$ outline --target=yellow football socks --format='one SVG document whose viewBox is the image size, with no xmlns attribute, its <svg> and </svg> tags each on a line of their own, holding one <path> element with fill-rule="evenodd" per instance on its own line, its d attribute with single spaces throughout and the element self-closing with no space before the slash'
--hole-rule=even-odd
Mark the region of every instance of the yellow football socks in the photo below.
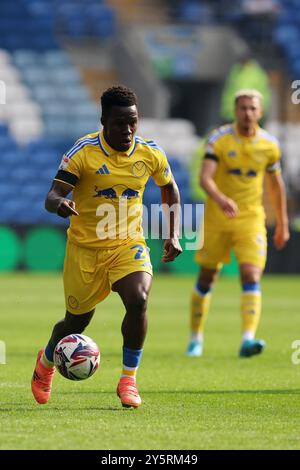
<svg viewBox="0 0 300 470">
<path fill-rule="evenodd" d="M 137 372 L 138 368 L 133 368 L 131 369 L 127 367 L 123 367 L 125 366 L 123 365 L 122 373 L 121 376 L 124 377 L 131 377 L 135 379 L 136 377 Z"/>
<path fill-rule="evenodd" d="M 191 322 L 190 326 L 192 339 L 197 340 L 201 340 L 203 337 L 203 333 L 209 310 L 211 298 L 211 294 L 210 290 L 205 291 L 200 289 L 198 284 L 192 295 L 191 306 Z"/>
<path fill-rule="evenodd" d="M 243 291 L 241 297 L 241 306 L 242 328 L 243 339 L 253 339 L 255 335 L 259 323 L 261 312 L 261 295 L 260 286 L 257 282 L 252 284 L 243 284 Z"/>
</svg>

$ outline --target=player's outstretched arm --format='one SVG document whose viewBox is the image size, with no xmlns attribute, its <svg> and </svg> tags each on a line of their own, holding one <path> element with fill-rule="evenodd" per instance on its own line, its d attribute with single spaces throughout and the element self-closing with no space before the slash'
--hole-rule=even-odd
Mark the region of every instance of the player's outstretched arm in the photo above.
<svg viewBox="0 0 300 470">
<path fill-rule="evenodd" d="M 268 173 L 267 171 L 266 175 L 267 185 L 275 212 L 276 216 L 276 224 L 275 233 L 273 238 L 274 244 L 277 249 L 283 249 L 290 237 L 289 231 L 287 210 L 285 186 L 282 177 L 281 173 Z"/>
<path fill-rule="evenodd" d="M 169 262 L 174 260 L 182 251 L 182 249 L 179 241 L 180 225 L 180 195 L 178 187 L 173 177 L 167 185 L 161 187 L 161 194 L 162 202 L 165 214 L 167 221 L 169 232 L 169 238 L 165 240 L 164 245 L 164 254 L 162 260 L 164 262 Z"/>
<path fill-rule="evenodd" d="M 73 187 L 66 183 L 58 181 L 53 181 L 52 187 L 48 193 L 45 202 L 45 206 L 46 210 L 53 213 L 57 213 L 60 217 L 66 218 L 72 215 L 79 215 L 75 208 L 75 202 L 66 198 L 67 195 L 72 191 Z"/>
</svg>

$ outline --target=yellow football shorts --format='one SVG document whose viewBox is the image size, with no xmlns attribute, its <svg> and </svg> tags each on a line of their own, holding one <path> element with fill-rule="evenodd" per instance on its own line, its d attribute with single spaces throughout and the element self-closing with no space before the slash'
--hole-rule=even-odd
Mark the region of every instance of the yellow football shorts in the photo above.
<svg viewBox="0 0 300 470">
<path fill-rule="evenodd" d="M 264 269 L 266 261 L 267 249 L 267 242 L 266 229 L 264 225 L 247 224 L 246 230 L 220 231 L 209 226 L 204 228 L 204 243 L 203 248 L 196 253 L 195 260 L 204 267 L 210 269 L 221 269 L 222 265 L 230 262 L 230 250 L 233 249 L 239 264 L 251 264 Z"/>
<path fill-rule="evenodd" d="M 149 254 L 149 250 L 144 240 L 131 240 L 127 243 L 116 248 L 95 250 L 75 245 L 69 241 L 67 243 L 64 267 L 64 286 L 66 309 L 73 314 L 81 314 L 86 313 L 94 309 L 97 304 L 105 299 L 109 294 L 114 283 L 129 274 L 139 271 L 148 272 L 151 276 L 153 273 Z"/>
</svg>

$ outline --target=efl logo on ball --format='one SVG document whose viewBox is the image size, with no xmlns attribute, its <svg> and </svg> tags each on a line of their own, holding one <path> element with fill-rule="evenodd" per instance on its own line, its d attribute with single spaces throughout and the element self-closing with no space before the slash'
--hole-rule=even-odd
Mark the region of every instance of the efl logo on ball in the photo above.
<svg viewBox="0 0 300 470">
<path fill-rule="evenodd" d="M 88 336 L 76 334 L 72 334 L 62 339 L 57 345 L 54 352 L 54 364 L 61 375 L 70 380 L 83 380 L 88 378 L 94 374 L 98 367 L 100 362 L 100 352 L 96 343 L 90 338 Z"/>
</svg>

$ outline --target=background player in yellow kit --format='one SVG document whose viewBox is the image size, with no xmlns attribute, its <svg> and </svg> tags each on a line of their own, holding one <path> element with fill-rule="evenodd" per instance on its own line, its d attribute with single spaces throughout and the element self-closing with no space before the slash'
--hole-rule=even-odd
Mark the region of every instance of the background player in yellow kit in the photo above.
<svg viewBox="0 0 300 470">
<path fill-rule="evenodd" d="M 37 403 L 47 403 L 50 397 L 52 381 L 55 370 L 53 366 L 53 352 L 58 341 L 68 334 L 83 332 L 95 312 L 95 306 L 113 290 L 119 294 L 127 312 L 122 323 L 123 345 L 123 368 L 117 391 L 123 406 L 137 407 L 142 403 L 136 385 L 136 372 L 141 359 L 147 328 L 147 302 L 152 280 L 152 268 L 141 225 L 142 219 L 142 196 L 148 178 L 152 176 L 156 184 L 161 187 L 162 202 L 175 208 L 174 216 L 169 217 L 169 239 L 165 241 L 163 262 L 173 261 L 182 251 L 178 240 L 179 228 L 179 193 L 164 152 L 152 141 L 147 141 L 135 135 L 138 122 L 137 99 L 135 94 L 127 87 L 111 87 L 101 96 L 103 130 L 83 137 L 65 154 L 46 201 L 46 209 L 63 217 L 71 216 L 64 268 L 64 285 L 66 309 L 66 317 L 55 325 L 50 339 L 45 349 L 39 352 L 32 380 L 32 391 Z M 69 200 L 66 196 L 73 190 L 73 199 Z"/>
<path fill-rule="evenodd" d="M 210 304 L 212 287 L 224 262 L 228 262 L 230 249 L 234 249 L 239 264 L 242 289 L 241 305 L 242 325 L 242 341 L 239 353 L 241 357 L 248 357 L 261 352 L 265 346 L 265 341 L 254 339 L 261 313 L 261 298 L 260 281 L 266 260 L 266 238 L 265 217 L 262 201 L 264 175 L 266 174 L 277 221 L 274 238 L 274 243 L 277 249 L 283 248 L 289 238 L 288 219 L 287 215 L 285 189 L 280 170 L 280 150 L 277 140 L 258 125 L 263 112 L 261 94 L 255 90 L 241 90 L 236 95 L 235 102 L 236 122 L 230 125 L 223 126 L 213 131 L 209 138 L 201 173 L 201 185 L 208 195 L 205 211 L 204 234 L 204 247 L 196 254 L 196 261 L 202 265 L 192 297 L 191 314 L 191 334 L 187 352 L 188 356 L 201 356 L 203 352 L 203 335 Z"/>
</svg>

